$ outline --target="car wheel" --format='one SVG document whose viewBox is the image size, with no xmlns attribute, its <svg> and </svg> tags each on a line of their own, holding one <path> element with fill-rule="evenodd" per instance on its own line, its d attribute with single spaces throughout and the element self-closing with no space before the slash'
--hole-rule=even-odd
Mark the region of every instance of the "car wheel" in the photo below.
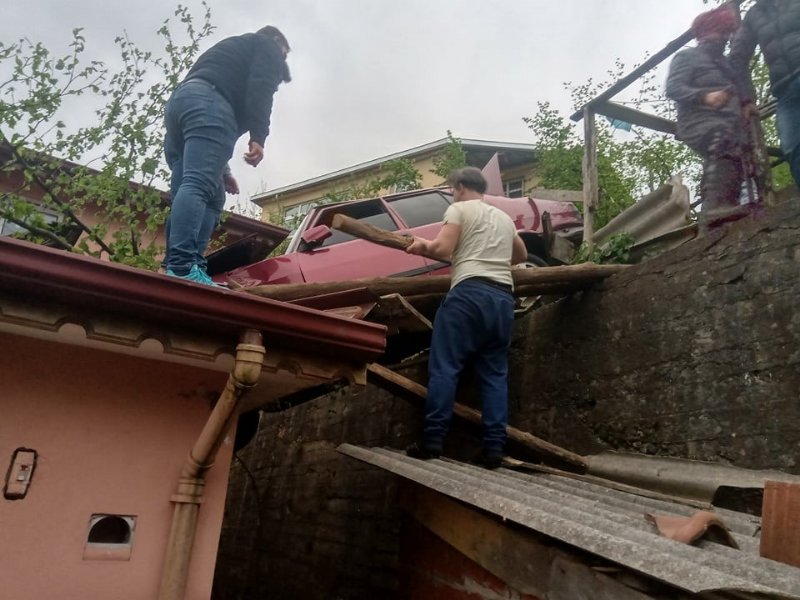
<svg viewBox="0 0 800 600">
<path fill-rule="evenodd" d="M 535 254 L 529 253 L 526 260 L 523 264 L 525 268 L 540 267 L 545 267 L 549 264 L 542 258 Z"/>
</svg>

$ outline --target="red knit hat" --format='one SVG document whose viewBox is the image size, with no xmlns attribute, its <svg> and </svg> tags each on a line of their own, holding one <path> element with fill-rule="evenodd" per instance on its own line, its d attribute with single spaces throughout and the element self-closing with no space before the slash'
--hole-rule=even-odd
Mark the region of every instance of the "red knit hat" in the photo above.
<svg viewBox="0 0 800 600">
<path fill-rule="evenodd" d="M 739 28 L 739 17 L 730 5 L 725 5 L 716 9 L 700 14 L 692 23 L 691 30 L 696 38 L 699 40 L 715 34 L 719 34 L 727 36 L 732 34 Z"/>
</svg>

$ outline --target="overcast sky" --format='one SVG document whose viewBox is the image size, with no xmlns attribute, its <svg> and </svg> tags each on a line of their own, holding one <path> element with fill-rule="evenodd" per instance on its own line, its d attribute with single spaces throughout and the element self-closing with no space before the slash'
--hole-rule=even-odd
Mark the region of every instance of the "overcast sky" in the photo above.
<svg viewBox="0 0 800 600">
<path fill-rule="evenodd" d="M 570 112 L 569 98 L 562 85 L 564 81 L 583 82 L 589 78 L 604 79 L 617 57 L 632 65 L 682 33 L 704 6 L 701 0 L 260 0 L 209 0 L 216 31 L 207 44 L 272 23 L 283 30 L 292 46 L 289 62 L 294 80 L 277 91 L 264 163 L 254 170 L 241 160 L 246 138 L 240 141 L 231 166 L 247 194 L 278 187 L 442 138 L 450 128 L 457 137 L 528 143 L 533 141 L 521 117 L 533 115 L 538 101 L 549 101 L 564 112 Z M 0 39 L 8 43 L 24 35 L 59 50 L 68 41 L 72 27 L 85 27 L 89 56 L 110 60 L 115 54 L 113 40 L 124 28 L 138 45 L 155 48 L 155 31 L 175 6 L 163 0 L 96 1 L 84 0 L 3 0 Z M 187 4 L 201 14 L 199 1 L 191 0 Z"/>
</svg>

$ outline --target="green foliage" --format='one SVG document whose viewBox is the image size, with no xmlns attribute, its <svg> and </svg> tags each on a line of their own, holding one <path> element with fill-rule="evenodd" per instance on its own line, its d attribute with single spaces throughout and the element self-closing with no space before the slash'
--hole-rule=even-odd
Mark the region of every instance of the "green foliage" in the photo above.
<svg viewBox="0 0 800 600">
<path fill-rule="evenodd" d="M 184 41 L 173 38 L 170 19 L 164 21 L 158 33 L 164 48 L 159 54 L 139 48 L 124 34 L 115 38 L 120 60 L 114 66 L 85 58 L 86 41 L 81 29 L 74 30 L 69 52 L 56 56 L 42 44 L 24 38 L 12 44 L 0 44 L 0 68 L 11 73 L 0 85 L 0 143 L 11 151 L 0 162 L 1 172 L 23 175 L 17 189 L 0 194 L 0 216 L 26 229 L 28 239 L 43 241 L 65 249 L 149 269 L 157 268 L 156 257 L 163 249 L 154 242 L 157 230 L 164 224 L 167 209 L 160 194 L 152 185 L 170 178 L 162 160 L 163 112 L 168 95 L 194 60 L 201 41 L 213 32 L 208 7 L 203 4 L 205 12 L 198 28 L 188 8 L 179 5 L 174 12 Z M 76 106 L 95 108 L 91 124 L 82 125 L 73 120 Z M 71 225 L 82 233 L 76 243 L 62 235 Z M 42 220 L 41 211 L 59 216 L 55 225 Z M 96 170 L 77 164 L 98 164 Z M 90 212 L 97 213 L 92 220 L 85 215 Z M 30 200 L 41 195 L 41 203 Z"/>
<path fill-rule="evenodd" d="M 435 155 L 432 160 L 434 167 L 431 171 L 445 181 L 452 171 L 467 166 L 467 158 L 466 153 L 460 140 L 453 137 L 452 132 L 447 129 L 447 134 L 448 142 L 442 151 Z"/>
<path fill-rule="evenodd" d="M 701 167 L 699 158 L 686 146 L 669 135 L 633 127 L 633 137 L 617 134 L 604 117 L 598 117 L 598 168 L 600 191 L 600 199 L 595 218 L 595 227 L 600 228 L 639 198 L 659 187 L 674 175 L 681 175 L 687 185 L 696 187 L 699 183 Z M 546 188 L 580 190 L 582 185 L 583 132 L 576 125 L 560 114 L 547 103 L 540 103 L 534 117 L 524 119 L 533 133 L 536 141 L 539 185 Z M 657 72 L 652 70 L 637 82 L 638 88 L 627 105 L 671 120 L 675 119 L 674 106 L 663 94 L 663 81 L 656 80 Z M 608 72 L 608 82 L 598 84 L 591 80 L 580 85 L 565 82 L 565 87 L 570 93 L 573 109 L 578 109 L 632 69 L 617 61 L 614 68 Z M 768 77 L 762 65 L 754 64 L 754 77 L 757 87 L 768 85 Z M 767 140 L 775 137 L 770 131 L 774 124 L 766 123 Z"/>
<path fill-rule="evenodd" d="M 635 242 L 634 238 L 629 234 L 623 232 L 610 237 L 607 243 L 601 247 L 595 246 L 590 247 L 587 243 L 582 244 L 577 253 L 573 261 L 576 264 L 586 262 L 624 264 L 630 264 L 631 260 L 630 251 Z"/>
<path fill-rule="evenodd" d="M 303 217 L 298 217 L 294 219 L 288 219 L 292 222 L 287 224 L 286 219 L 282 219 L 281 213 L 277 211 L 269 214 L 269 223 L 282 223 L 282 226 L 292 230 L 296 229 L 299 225 Z M 293 237 L 290 235 L 273 249 L 268 256 L 268 258 L 279 256 L 284 254 Z"/>
</svg>

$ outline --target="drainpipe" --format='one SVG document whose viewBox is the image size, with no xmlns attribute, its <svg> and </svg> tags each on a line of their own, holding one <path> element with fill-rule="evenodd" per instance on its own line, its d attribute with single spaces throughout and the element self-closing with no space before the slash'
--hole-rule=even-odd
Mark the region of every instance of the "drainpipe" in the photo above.
<svg viewBox="0 0 800 600">
<path fill-rule="evenodd" d="M 173 517 L 162 574 L 158 600 L 184 600 L 185 591 L 199 507 L 203 500 L 204 479 L 206 473 L 213 465 L 218 450 L 233 421 L 236 417 L 240 399 L 258 382 L 265 353 L 261 333 L 254 330 L 247 330 L 242 336 L 236 350 L 235 366 L 228 379 L 225 387 L 200 435 L 194 444 L 181 471 L 176 492 L 170 499 L 174 504 Z"/>
</svg>

